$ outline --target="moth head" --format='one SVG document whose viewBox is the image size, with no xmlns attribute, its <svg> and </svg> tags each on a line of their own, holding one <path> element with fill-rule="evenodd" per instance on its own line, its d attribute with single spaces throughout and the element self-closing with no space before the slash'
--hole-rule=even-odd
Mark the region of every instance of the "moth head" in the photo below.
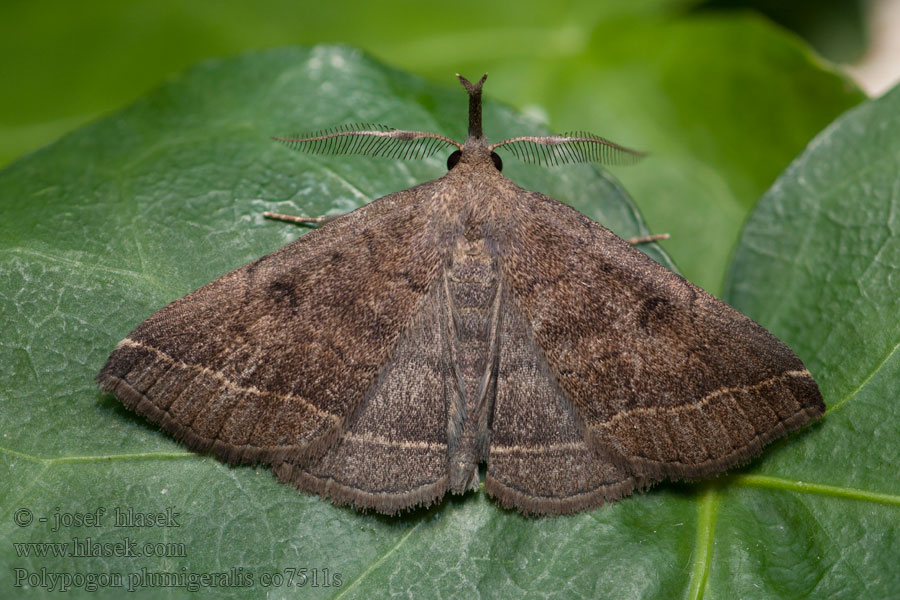
<svg viewBox="0 0 900 600">
<path fill-rule="evenodd" d="M 419 131 L 399 130 L 382 125 L 369 123 L 355 123 L 295 136 L 272 138 L 294 149 L 323 154 L 361 154 L 403 159 L 427 158 L 439 152 L 455 148 L 447 158 L 448 172 L 463 164 L 475 168 L 502 171 L 503 162 L 496 150 L 506 151 L 524 162 L 553 166 L 570 163 L 593 162 L 604 164 L 630 164 L 641 158 L 644 154 L 586 132 L 574 132 L 551 136 L 523 136 L 511 138 L 490 145 L 482 132 L 482 90 L 487 74 L 474 83 L 457 73 L 458 79 L 469 95 L 469 112 L 468 135 L 464 144 L 440 134 Z"/>
</svg>

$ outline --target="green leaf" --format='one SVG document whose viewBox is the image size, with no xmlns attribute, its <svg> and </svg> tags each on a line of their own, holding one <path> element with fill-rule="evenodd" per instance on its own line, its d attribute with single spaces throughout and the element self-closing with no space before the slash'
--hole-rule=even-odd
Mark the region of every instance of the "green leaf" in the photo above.
<svg viewBox="0 0 900 600">
<path fill-rule="evenodd" d="M 900 403 L 900 279 L 900 86 L 879 99 L 852 109 L 820 134 L 762 198 L 743 231 L 730 274 L 727 297 L 734 306 L 754 318 L 794 348 L 820 383 L 828 408 L 824 421 L 791 441 L 791 452 L 767 452 L 753 475 L 737 476 L 739 493 L 729 493 L 718 515 L 719 529 L 710 566 L 709 588 L 722 597 L 892 597 L 900 590 L 896 557 L 900 547 L 900 480 L 898 476 Z M 749 557 L 747 549 L 758 543 L 771 552 Z"/>
</svg>

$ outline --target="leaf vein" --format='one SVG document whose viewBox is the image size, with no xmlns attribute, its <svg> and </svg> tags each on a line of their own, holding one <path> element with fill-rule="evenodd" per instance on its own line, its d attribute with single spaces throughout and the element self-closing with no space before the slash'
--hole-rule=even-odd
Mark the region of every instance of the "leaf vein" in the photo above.
<svg viewBox="0 0 900 600">
<path fill-rule="evenodd" d="M 784 478 L 762 475 L 741 475 L 734 478 L 737 484 L 749 487 L 778 489 L 802 493 L 815 494 L 885 504 L 896 506 L 900 506 L 900 495 L 869 491 L 855 488 L 790 480 Z"/>
<path fill-rule="evenodd" d="M 364 571 L 337 595 L 333 599 L 337 600 L 343 597 L 354 587 L 361 581 L 367 577 L 370 573 L 388 558 L 402 546 L 412 534 L 425 520 L 420 520 L 415 526 L 411 527 L 407 533 L 389 550 L 377 560 L 375 561 Z"/>
<path fill-rule="evenodd" d="M 11 247 L 9 248 L 0 249 L 0 252 L 7 252 L 13 254 L 22 255 L 49 261 L 61 263 L 83 269 L 90 270 L 101 271 L 116 275 L 131 277 L 142 280 L 168 293 L 172 294 L 179 293 L 166 287 L 153 278 L 146 275 L 146 274 L 126 269 L 120 269 L 103 265 L 85 263 L 74 259 L 40 252 L 32 249 L 20 247 Z"/>
<path fill-rule="evenodd" d="M 843 406 L 847 402 L 858 394 L 881 369 L 896 353 L 900 345 L 899 341 L 888 353 L 883 360 L 879 362 L 863 381 L 853 390 L 846 395 L 833 405 L 827 408 L 825 415 L 829 414 Z"/>
<path fill-rule="evenodd" d="M 689 600 L 702 600 L 704 593 L 709 573 L 712 555 L 712 548 L 717 512 L 720 500 L 715 488 L 709 486 L 705 491 L 701 499 L 698 510 L 697 537 L 694 552 L 694 566 L 691 573 L 689 591 L 688 596 Z"/>
<path fill-rule="evenodd" d="M 155 452 L 81 456 L 77 455 L 46 458 L 36 456 L 0 446 L 0 454 L 6 454 L 49 466 L 58 463 L 99 462 L 121 460 L 166 459 L 199 458 L 203 456 L 192 452 Z"/>
</svg>

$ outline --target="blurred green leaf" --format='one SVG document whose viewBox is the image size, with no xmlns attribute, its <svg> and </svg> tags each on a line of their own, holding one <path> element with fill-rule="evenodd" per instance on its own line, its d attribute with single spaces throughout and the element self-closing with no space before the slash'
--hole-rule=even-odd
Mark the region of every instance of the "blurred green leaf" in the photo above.
<svg viewBox="0 0 900 600">
<path fill-rule="evenodd" d="M 803 37 L 822 55 L 835 62 L 848 63 L 858 60 L 865 52 L 868 41 L 870 24 L 866 20 L 867 8 L 874 3 L 863 0 L 795 0 L 788 2 L 777 0 L 705 0 L 696 8 L 700 10 L 756 10 L 768 18 Z"/>
<path fill-rule="evenodd" d="M 117 0 L 43 0 L 39 3 L 17 0 L 0 2 L 0 46 L 5 60 L 0 61 L 0 81 L 4 82 L 4 93 L 0 95 L 0 165 L 144 94 L 168 77 L 203 59 L 236 54 L 248 50 L 294 44 L 337 42 L 351 43 L 408 69 L 413 68 L 441 83 L 458 71 L 462 60 L 477 61 L 476 69 L 500 67 L 507 58 L 535 56 L 566 58 L 582 50 L 580 44 L 597 20 L 652 14 L 690 3 L 694 0 L 617 0 L 599 3 L 588 0 L 563 0 L 552 4 L 531 0 L 484 3 L 477 0 L 458 0 L 452 5 L 425 5 L 415 0 L 300 2 L 293 0 L 267 0 L 265 8 L 240 0 L 133 0 L 124 3 Z"/>
</svg>

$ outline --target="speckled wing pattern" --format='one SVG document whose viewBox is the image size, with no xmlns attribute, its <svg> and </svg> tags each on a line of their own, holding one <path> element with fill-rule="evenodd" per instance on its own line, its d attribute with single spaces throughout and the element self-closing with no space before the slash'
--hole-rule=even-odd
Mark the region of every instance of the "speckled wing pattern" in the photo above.
<svg viewBox="0 0 900 600">
<path fill-rule="evenodd" d="M 498 174 L 473 180 L 462 165 L 438 180 L 380 199 L 305 236 L 282 249 L 231 272 L 157 312 L 117 346 L 97 379 L 102 387 L 197 451 L 208 451 L 228 462 L 259 462 L 271 465 L 280 480 L 338 503 L 390 514 L 480 487 L 479 464 L 486 464 L 485 490 L 503 505 L 530 514 L 561 514 L 596 507 L 664 479 L 696 479 L 748 461 L 768 442 L 824 413 L 820 392 L 799 358 L 761 326 L 650 259 L 611 232 L 560 202 L 519 188 Z"/>
</svg>

